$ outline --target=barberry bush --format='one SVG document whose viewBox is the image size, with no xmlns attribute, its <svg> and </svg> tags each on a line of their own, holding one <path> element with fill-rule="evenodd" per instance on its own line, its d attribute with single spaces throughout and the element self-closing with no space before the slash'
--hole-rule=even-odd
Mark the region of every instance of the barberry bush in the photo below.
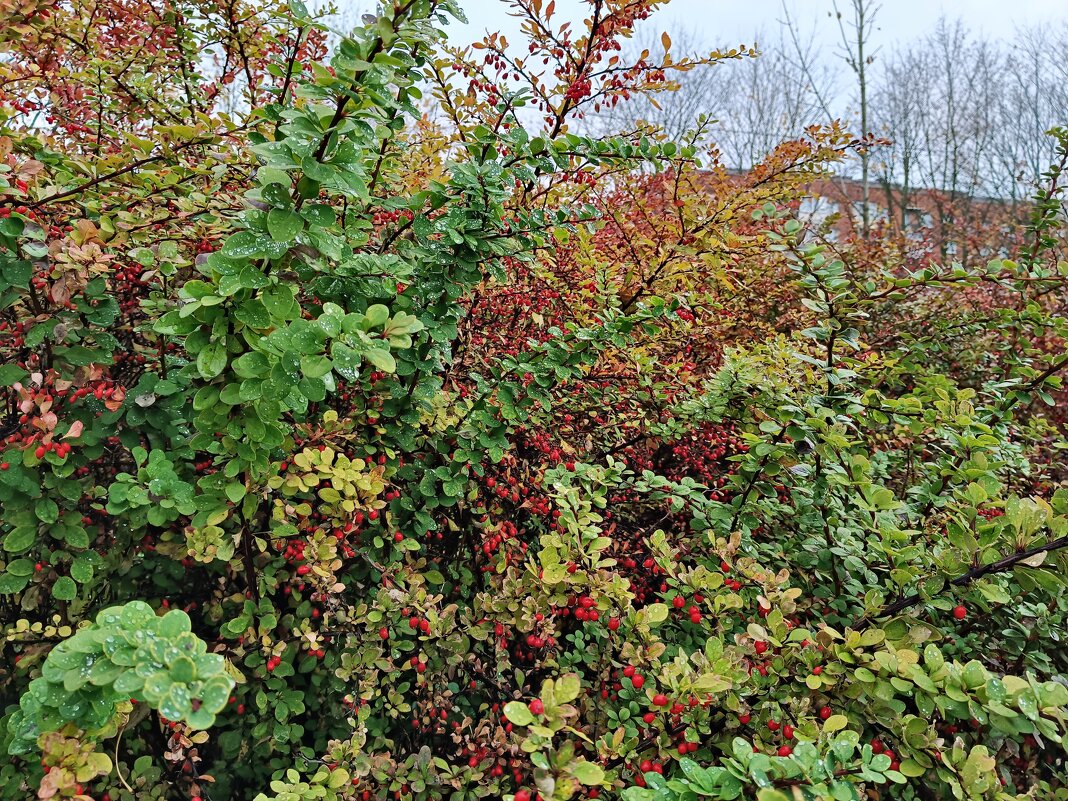
<svg viewBox="0 0 1068 801">
<path fill-rule="evenodd" d="M 1068 722 L 1068 510 L 1063 431 L 1049 413 L 1064 367 L 1066 263 L 1057 259 L 1067 132 L 1012 257 L 986 264 L 905 266 L 886 242 L 826 243 L 791 217 L 804 185 L 860 145 L 839 126 L 804 131 L 745 176 L 730 175 L 698 141 L 671 142 L 644 128 L 599 138 L 584 135 L 583 118 L 641 93 L 670 90 L 676 72 L 753 56 L 741 49 L 684 57 L 623 54 L 622 44 L 662 2 L 590 0 L 584 29 L 555 21 L 553 2 L 513 0 L 525 41 L 490 35 L 466 50 L 447 44 L 442 31 L 463 12 L 450 0 L 391 0 L 343 36 L 297 3 L 2 0 L 0 80 L 0 544 L 1 799 L 527 800 L 1067 799 L 1064 738 Z M 945 335 L 924 322 L 949 293 L 991 289 Z"/>
</svg>

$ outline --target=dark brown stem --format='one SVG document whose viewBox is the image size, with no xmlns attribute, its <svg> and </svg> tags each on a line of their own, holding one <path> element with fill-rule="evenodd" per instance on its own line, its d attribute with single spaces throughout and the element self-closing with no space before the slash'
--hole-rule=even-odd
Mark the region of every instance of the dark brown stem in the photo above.
<svg viewBox="0 0 1068 801">
<path fill-rule="evenodd" d="M 1026 550 L 1018 551 L 997 561 L 975 567 L 964 574 L 947 582 L 954 587 L 963 587 L 989 574 L 1011 571 L 1018 564 L 1038 555 L 1051 552 L 1068 547 L 1068 535 L 1045 544 Z M 859 630 L 865 628 L 872 623 L 875 617 L 889 617 L 924 602 L 924 598 L 915 593 L 895 601 L 878 612 L 861 618 L 853 625 L 852 629 Z"/>
<path fill-rule="evenodd" d="M 770 452 L 762 458 L 753 474 L 744 489 L 740 499 L 739 505 L 732 518 L 729 528 L 728 535 L 734 531 L 741 514 L 756 483 L 762 474 L 770 458 Z M 785 429 L 782 429 L 772 440 L 773 445 L 779 444 L 785 435 Z"/>
<path fill-rule="evenodd" d="M 35 209 L 48 204 L 74 197 L 95 186 L 129 173 L 149 164 L 166 158 L 167 154 L 160 154 L 153 156 L 148 156 L 130 163 L 124 167 L 101 176 L 96 177 L 67 191 L 46 197 L 29 205 Z M 193 146 L 212 143 L 213 138 L 197 138 L 178 144 L 170 149 L 170 154 Z"/>
</svg>

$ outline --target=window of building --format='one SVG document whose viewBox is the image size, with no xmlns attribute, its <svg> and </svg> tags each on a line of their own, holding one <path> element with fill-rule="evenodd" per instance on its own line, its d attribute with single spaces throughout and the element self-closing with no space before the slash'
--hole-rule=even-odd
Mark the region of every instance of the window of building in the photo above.
<svg viewBox="0 0 1068 801">
<path fill-rule="evenodd" d="M 918 208 L 907 208 L 905 214 L 905 228 L 910 231 L 931 228 L 933 224 L 933 215 Z"/>
<path fill-rule="evenodd" d="M 918 208 L 906 208 L 904 215 L 904 232 L 907 237 L 914 241 L 920 241 L 924 239 L 928 231 L 933 225 L 933 215 Z"/>
<path fill-rule="evenodd" d="M 798 210 L 798 218 L 800 222 L 812 227 L 819 227 L 833 214 L 838 213 L 839 209 L 838 204 L 826 198 L 815 196 L 807 196 L 801 200 Z"/>
<path fill-rule="evenodd" d="M 887 210 L 883 207 L 873 202 L 869 198 L 868 205 L 868 219 L 870 224 L 886 222 L 888 218 Z M 864 215 L 864 201 L 854 201 L 851 205 L 852 215 L 855 220 L 862 220 Z"/>
</svg>

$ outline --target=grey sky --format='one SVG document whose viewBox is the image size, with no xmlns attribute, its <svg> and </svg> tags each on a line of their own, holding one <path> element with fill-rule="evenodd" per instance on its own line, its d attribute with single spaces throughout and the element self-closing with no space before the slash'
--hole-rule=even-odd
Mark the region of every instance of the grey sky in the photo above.
<svg viewBox="0 0 1068 801">
<path fill-rule="evenodd" d="M 878 19 L 877 45 L 905 41 L 930 30 L 941 16 L 964 18 L 970 26 L 993 36 L 1010 37 L 1017 27 L 1035 24 L 1063 24 L 1068 21 L 1068 0 L 884 0 Z M 782 0 L 672 0 L 670 4 L 655 14 L 645 25 L 675 31 L 690 28 L 711 48 L 751 43 L 753 32 L 760 28 L 771 30 L 782 18 Z M 457 43 L 476 38 L 485 30 L 500 30 L 513 36 L 518 29 L 515 20 L 509 18 L 504 0 L 460 0 L 471 23 L 462 29 L 457 28 L 451 38 Z M 827 15 L 832 6 L 831 0 L 786 0 L 791 16 L 802 24 L 804 30 L 814 29 L 818 39 L 833 47 L 837 41 L 837 26 Z M 556 0 L 559 19 L 581 19 L 589 6 L 580 0 Z"/>
</svg>

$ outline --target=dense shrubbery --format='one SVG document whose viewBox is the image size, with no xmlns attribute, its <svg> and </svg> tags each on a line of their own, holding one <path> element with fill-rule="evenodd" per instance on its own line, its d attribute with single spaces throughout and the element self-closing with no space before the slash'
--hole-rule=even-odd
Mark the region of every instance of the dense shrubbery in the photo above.
<svg viewBox="0 0 1068 801">
<path fill-rule="evenodd" d="M 452 0 L 395 0 L 325 57 L 325 30 L 301 8 L 184 1 L 160 10 L 135 2 L 3 0 L 5 59 L 0 68 L 0 382 L 7 406 L 0 450 L 3 639 L 0 798 L 453 799 L 1065 799 L 1068 494 L 1059 464 L 1064 432 L 1046 415 L 1064 367 L 1066 263 L 1058 261 L 1061 165 L 1053 165 L 1015 259 L 976 265 L 913 264 L 889 238 L 824 244 L 790 217 L 802 185 L 859 145 L 838 128 L 808 131 L 741 178 L 690 146 L 635 134 L 595 140 L 568 131 L 583 114 L 660 87 L 692 61 L 619 61 L 619 44 L 657 3 L 592 0 L 587 31 L 562 31 L 539 0 L 519 1 L 530 43 L 514 52 L 495 37 L 456 53 L 440 40 Z"/>
</svg>

